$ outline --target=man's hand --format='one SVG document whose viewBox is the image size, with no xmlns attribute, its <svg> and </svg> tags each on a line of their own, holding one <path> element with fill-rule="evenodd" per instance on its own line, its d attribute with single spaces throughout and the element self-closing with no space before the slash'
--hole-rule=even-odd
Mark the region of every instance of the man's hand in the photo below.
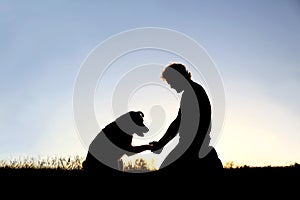
<svg viewBox="0 0 300 200">
<path fill-rule="evenodd" d="M 160 148 L 159 146 L 159 142 L 155 141 L 152 142 L 148 144 L 152 147 L 150 147 L 151 152 L 155 153 L 156 154 L 160 154 L 163 148 Z"/>
</svg>

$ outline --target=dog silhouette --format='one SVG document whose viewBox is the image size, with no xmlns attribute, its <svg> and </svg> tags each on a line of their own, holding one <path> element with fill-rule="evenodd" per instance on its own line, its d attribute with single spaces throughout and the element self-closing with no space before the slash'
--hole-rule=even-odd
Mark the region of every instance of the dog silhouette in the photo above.
<svg viewBox="0 0 300 200">
<path fill-rule="evenodd" d="M 134 146 L 131 145 L 134 133 L 140 136 L 149 131 L 149 130 L 144 124 L 143 116 L 144 117 L 143 112 L 139 111 L 131 111 L 122 115 L 112 122 L 103 128 L 97 135 L 94 139 L 89 146 L 88 152 L 86 157 L 82 165 L 84 171 L 94 173 L 100 173 L 106 175 L 111 173 L 115 174 L 123 171 L 120 159 L 125 153 L 128 156 L 147 150 L 151 150 L 151 146 L 148 145 Z"/>
</svg>

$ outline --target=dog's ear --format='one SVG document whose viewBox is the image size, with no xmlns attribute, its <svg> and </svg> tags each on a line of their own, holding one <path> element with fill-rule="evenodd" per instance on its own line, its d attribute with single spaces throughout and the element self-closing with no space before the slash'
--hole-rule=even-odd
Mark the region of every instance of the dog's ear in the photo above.
<svg viewBox="0 0 300 200">
<path fill-rule="evenodd" d="M 144 115 L 143 112 L 139 111 L 137 112 L 143 119 Z"/>
</svg>

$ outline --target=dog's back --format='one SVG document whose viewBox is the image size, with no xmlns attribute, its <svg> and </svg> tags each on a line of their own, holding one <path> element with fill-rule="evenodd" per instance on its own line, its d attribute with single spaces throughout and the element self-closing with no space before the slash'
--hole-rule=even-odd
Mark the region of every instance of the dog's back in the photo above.
<svg viewBox="0 0 300 200">
<path fill-rule="evenodd" d="M 108 137 L 106 136 L 110 133 L 106 133 L 103 131 L 101 131 L 92 142 L 89 147 L 89 149 L 85 160 L 83 164 L 83 169 L 85 170 L 94 171 L 105 170 L 108 168 L 112 168 L 118 170 L 120 170 L 119 166 L 120 162 L 119 160 L 126 152 L 126 151 L 116 146 L 110 139 L 114 138 L 119 138 L 115 136 L 113 137 Z M 112 132 L 111 131 L 111 135 L 117 135 L 116 132 Z M 116 142 L 121 142 L 120 139 L 116 139 L 115 143 Z M 131 141 L 129 144 L 127 141 L 127 145 L 131 145 Z M 126 144 L 126 140 L 122 141 Z"/>
</svg>

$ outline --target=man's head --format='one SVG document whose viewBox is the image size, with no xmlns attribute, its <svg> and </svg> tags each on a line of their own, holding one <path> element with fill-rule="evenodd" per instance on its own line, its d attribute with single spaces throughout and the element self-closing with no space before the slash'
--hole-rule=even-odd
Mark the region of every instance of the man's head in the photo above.
<svg viewBox="0 0 300 200">
<path fill-rule="evenodd" d="M 185 86 L 191 79 L 191 73 L 187 70 L 186 66 L 180 63 L 171 63 L 164 69 L 162 73 L 161 78 L 169 84 L 171 88 L 173 88 L 179 93 L 183 91 L 185 87 Z"/>
</svg>

